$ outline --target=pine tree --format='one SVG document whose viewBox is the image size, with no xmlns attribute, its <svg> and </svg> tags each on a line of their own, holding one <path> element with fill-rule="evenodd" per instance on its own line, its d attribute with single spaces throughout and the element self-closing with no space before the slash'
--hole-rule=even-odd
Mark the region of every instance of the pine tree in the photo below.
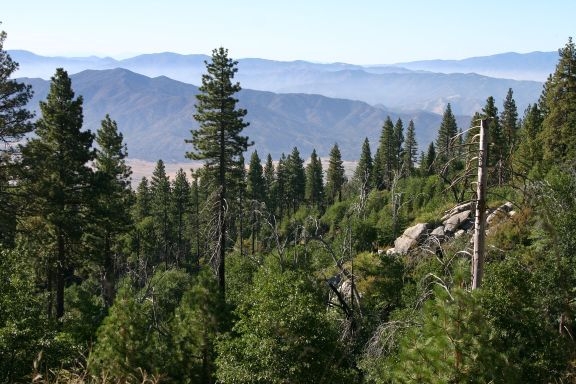
<svg viewBox="0 0 576 384">
<path fill-rule="evenodd" d="M 394 171 L 400 174 L 402 169 L 402 162 L 404 157 L 403 155 L 404 147 L 403 149 L 404 139 L 404 129 L 403 122 L 399 117 L 394 127 Z"/>
<path fill-rule="evenodd" d="M 276 209 L 274 213 L 278 214 L 279 218 L 282 219 L 284 213 L 287 208 L 290 196 L 289 195 L 288 176 L 287 163 L 287 159 L 286 154 L 282 153 L 277 165 L 275 175 L 275 181 L 273 187 L 273 191 L 272 195 L 276 205 Z"/>
<path fill-rule="evenodd" d="M 44 223 L 45 228 L 42 238 L 46 238 L 49 243 L 44 245 L 52 250 L 46 264 L 48 268 L 47 285 L 50 289 L 55 284 L 56 297 L 55 310 L 56 317 L 61 318 L 64 314 L 64 291 L 65 281 L 72 277 L 75 268 L 80 262 L 80 255 L 77 249 L 85 227 L 91 219 L 87 214 L 93 175 L 88 163 L 94 159 L 94 152 L 91 148 L 94 136 L 90 131 L 82 130 L 83 118 L 83 100 L 81 96 L 75 98 L 71 81 L 66 71 L 59 68 L 51 79 L 50 90 L 46 100 L 39 103 L 42 116 L 37 122 L 34 137 L 21 147 L 24 168 L 26 172 L 26 180 L 23 184 L 30 199 L 31 216 L 35 216 Z"/>
<path fill-rule="evenodd" d="M 266 199 L 266 182 L 261 161 L 256 150 L 251 155 L 247 176 L 247 194 L 248 204 L 250 208 L 251 231 L 251 253 L 254 254 L 256 247 L 256 239 L 260 231 L 260 216 L 257 211 L 260 209 L 261 205 Z"/>
<path fill-rule="evenodd" d="M 221 48 L 213 50 L 210 64 L 206 62 L 207 73 L 202 76 L 202 83 L 197 96 L 196 112 L 193 117 L 199 124 L 199 128 L 191 131 L 192 139 L 185 142 L 193 144 L 194 152 L 186 152 L 187 157 L 196 160 L 204 160 L 207 168 L 216 174 L 218 192 L 217 227 L 217 245 L 215 261 L 220 290 L 223 298 L 225 297 L 225 259 L 227 243 L 226 205 L 228 197 L 227 186 L 230 182 L 230 171 L 238 167 L 240 155 L 251 145 L 247 136 L 241 136 L 242 132 L 249 124 L 243 120 L 247 113 L 245 109 L 237 108 L 238 100 L 233 96 L 241 90 L 240 83 L 231 83 L 237 71 L 237 62 L 228 57 L 228 49 Z"/>
<path fill-rule="evenodd" d="M 337 200 L 338 202 L 342 201 L 342 188 L 346 182 L 345 171 L 337 142 L 331 149 L 329 157 L 329 161 L 326 178 L 326 193 L 329 204 L 333 204 Z"/>
<path fill-rule="evenodd" d="M 6 32 L 2 31 L 0 33 L 0 142 L 9 145 L 0 150 L 1 153 L 7 149 L 14 149 L 10 146 L 17 142 L 26 134 L 32 131 L 34 127 L 31 120 L 35 114 L 26 109 L 26 105 L 31 98 L 33 94 L 31 85 L 27 85 L 11 78 L 18 69 L 20 65 L 13 61 L 8 52 L 4 50 L 4 43 L 7 36 Z"/>
<path fill-rule="evenodd" d="M 97 242 L 96 247 L 102 254 L 102 266 L 104 270 L 103 291 L 105 303 L 110 307 L 115 290 L 118 268 L 124 261 L 117 258 L 119 245 L 119 236 L 127 232 L 131 223 L 130 209 L 132 201 L 131 179 L 132 169 L 126 164 L 127 150 L 126 146 L 123 142 L 123 136 L 118 130 L 116 122 L 107 114 L 96 134 L 96 156 L 94 164 L 95 174 L 95 194 L 93 203 L 95 207 L 94 218 Z"/>
<path fill-rule="evenodd" d="M 443 169 L 446 163 L 453 159 L 455 150 L 455 142 L 458 131 L 457 122 L 452 112 L 450 103 L 448 103 L 443 115 L 442 121 L 439 129 L 435 147 L 437 155 L 437 169 Z"/>
<path fill-rule="evenodd" d="M 513 97 L 513 92 L 510 87 L 503 104 L 503 110 L 500 116 L 501 131 L 503 142 L 501 146 L 502 156 L 501 162 L 502 168 L 502 175 L 501 182 L 506 182 L 511 178 L 512 164 L 512 153 L 516 144 L 518 125 L 518 114 L 515 101 Z"/>
<path fill-rule="evenodd" d="M 150 215 L 151 201 L 151 196 L 149 183 L 148 178 L 144 176 L 141 179 L 136 189 L 135 197 L 135 201 L 133 209 L 133 220 L 137 222 L 141 221 Z"/>
<path fill-rule="evenodd" d="M 257 151 L 254 151 L 251 156 L 247 176 L 247 198 L 250 200 L 254 200 L 262 203 L 265 199 L 266 193 L 266 181 L 264 177 L 264 172 L 260 158 L 258 155 Z"/>
<path fill-rule="evenodd" d="M 505 142 L 499 118 L 498 110 L 495 104 L 495 99 L 491 96 L 487 99 L 485 107 L 482 110 L 482 118 L 487 120 L 488 136 L 487 165 L 489 169 L 489 183 L 501 185 L 504 179 L 504 161 L 506 149 Z"/>
<path fill-rule="evenodd" d="M 357 183 L 361 186 L 363 194 L 366 195 L 370 191 L 372 183 L 373 173 L 373 161 L 371 153 L 370 144 L 368 138 L 365 138 L 362 146 L 360 158 L 358 163 L 356 167 L 353 179 Z"/>
<path fill-rule="evenodd" d="M 27 133 L 33 130 L 34 126 L 30 121 L 34 114 L 25 108 L 28 102 L 32 97 L 32 87 L 10 78 L 17 71 L 19 66 L 4 49 L 4 42 L 7 36 L 5 32 L 1 30 L 0 35 L 0 141 L 4 144 L 0 148 L 0 244 L 13 245 L 16 228 L 16 221 L 17 211 L 20 204 L 14 198 L 11 192 L 11 178 L 9 169 L 12 163 L 10 159 L 12 150 L 15 149 L 14 143 L 18 141 Z"/>
<path fill-rule="evenodd" d="M 229 233 L 231 238 L 238 238 L 241 257 L 244 255 L 244 248 L 243 243 L 246 217 L 245 216 L 245 209 L 247 185 L 246 182 L 247 176 L 244 157 L 242 153 L 239 156 L 238 166 L 233 171 L 234 176 L 231 179 L 234 188 L 233 192 L 229 187 L 229 194 L 235 204 L 230 204 L 232 201 L 229 201 L 229 210 L 231 212 L 230 219 Z"/>
<path fill-rule="evenodd" d="M 506 96 L 503 106 L 503 110 L 500 116 L 500 120 L 502 127 L 502 129 L 508 151 L 509 153 L 515 145 L 518 127 L 518 113 L 515 101 L 513 97 L 513 91 L 510 87 Z"/>
<path fill-rule="evenodd" d="M 553 74 L 549 78 L 545 84 L 540 107 L 544 114 L 543 126 L 541 135 L 544 150 L 543 155 L 544 161 L 549 164 L 560 164 L 571 163 L 576 157 L 576 46 L 570 37 L 564 48 L 559 50 L 560 59 Z"/>
<path fill-rule="evenodd" d="M 193 259 L 191 264 L 194 266 L 198 266 L 201 254 L 201 244 L 203 244 L 201 212 L 202 203 L 205 199 L 201 195 L 201 188 L 199 182 L 200 175 L 198 171 L 192 171 L 192 181 L 190 191 L 191 217 L 189 221 L 191 226 L 193 229 L 190 234 L 191 236 L 191 245 L 193 249 Z"/>
<path fill-rule="evenodd" d="M 542 161 L 543 155 L 543 151 L 540 132 L 541 133 L 542 129 L 543 115 L 537 103 L 535 103 L 526 109 L 519 133 L 519 140 L 518 149 L 515 154 L 515 163 L 519 170 L 520 171 L 526 174 Z"/>
<path fill-rule="evenodd" d="M 268 153 L 264 167 L 263 172 L 264 179 L 265 183 L 265 202 L 269 212 L 274 213 L 276 209 L 276 201 L 277 201 L 273 195 L 274 191 L 275 179 L 275 170 L 272 158 L 272 156 Z"/>
<path fill-rule="evenodd" d="M 428 176 L 434 173 L 434 167 L 436 159 L 436 151 L 435 147 L 434 142 L 430 142 L 427 152 L 424 156 L 420 166 L 422 174 L 425 176 Z"/>
<path fill-rule="evenodd" d="M 186 235 L 189 229 L 187 221 L 190 209 L 191 187 L 185 172 L 181 167 L 176 174 L 171 186 L 172 196 L 171 200 L 172 204 L 171 213 L 172 218 L 170 220 L 175 228 L 175 237 L 174 241 L 175 253 L 175 260 L 177 266 L 184 262 L 188 264 L 188 259 L 190 246 Z"/>
<path fill-rule="evenodd" d="M 374 164 L 374 185 L 378 190 L 388 189 L 391 187 L 394 177 L 394 172 L 396 161 L 396 142 L 394 132 L 394 126 L 389 116 L 386 119 L 382 129 L 378 147 L 375 155 Z"/>
<path fill-rule="evenodd" d="M 151 207 L 150 213 L 153 221 L 155 236 L 154 235 L 156 247 L 154 251 L 153 260 L 154 264 L 163 261 L 167 267 L 171 261 L 171 247 L 173 239 L 172 233 L 171 206 L 172 204 L 171 197 L 172 192 L 169 178 L 166 172 L 165 166 L 163 160 L 158 160 L 154 169 L 150 183 Z"/>
<path fill-rule="evenodd" d="M 406 139 L 404 143 L 403 154 L 403 167 L 406 171 L 407 175 L 410 176 L 414 173 L 414 166 L 417 161 L 418 151 L 418 145 L 416 139 L 415 129 L 413 120 L 410 120 L 407 131 Z"/>
<path fill-rule="evenodd" d="M 296 212 L 300 205 L 305 199 L 306 178 L 304 166 L 304 161 L 301 157 L 297 147 L 294 147 L 291 153 L 288 157 L 285 163 L 286 169 L 286 192 L 288 207 L 292 209 L 293 212 Z"/>
<path fill-rule="evenodd" d="M 142 177 L 137 187 L 135 195 L 135 202 L 132 211 L 132 215 L 134 226 L 130 240 L 130 246 L 133 256 L 131 257 L 136 263 L 136 268 L 138 268 L 139 275 L 142 279 L 146 279 L 146 268 L 155 246 L 155 237 L 153 223 L 151 215 L 152 199 L 150 188 L 150 184 L 148 178 Z"/>
<path fill-rule="evenodd" d="M 318 157 L 315 149 L 313 149 L 310 159 L 310 161 L 306 167 L 306 199 L 311 206 L 318 208 L 322 206 L 324 197 L 323 168 L 322 168 L 321 159 Z"/>
</svg>

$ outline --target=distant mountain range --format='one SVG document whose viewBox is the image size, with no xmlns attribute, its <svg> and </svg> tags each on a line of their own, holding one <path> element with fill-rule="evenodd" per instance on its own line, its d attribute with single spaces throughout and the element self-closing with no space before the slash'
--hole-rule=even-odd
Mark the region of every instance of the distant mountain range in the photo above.
<svg viewBox="0 0 576 384">
<path fill-rule="evenodd" d="M 263 159 L 269 152 L 276 161 L 282 153 L 289 154 L 295 145 L 306 159 L 315 148 L 320 156 L 327 156 L 334 143 L 338 142 L 344 159 L 353 160 L 358 158 L 364 138 L 368 137 L 375 150 L 384 120 L 389 116 L 395 121 L 400 117 L 406 126 L 411 118 L 415 122 L 418 141 L 424 146 L 434 139 L 441 120 L 440 115 L 424 111 L 401 113 L 370 105 L 364 102 L 332 98 L 319 95 L 297 94 L 280 94 L 245 89 L 239 93 L 240 106 L 249 110 L 246 119 L 251 125 L 244 131 L 255 143 L 255 148 Z M 192 146 L 183 141 L 191 137 L 190 130 L 198 126 L 193 118 L 195 99 L 198 90 L 196 86 L 176 81 L 166 77 L 151 78 L 123 69 L 107 70 L 87 70 L 71 76 L 75 93 L 84 97 L 84 126 L 95 132 L 107 112 L 116 121 L 127 142 L 130 157 L 151 161 L 162 159 L 167 162 L 183 162 L 185 152 L 192 150 Z M 36 92 L 30 104 L 37 111 L 38 102 L 45 99 L 49 88 L 49 81 L 41 79 L 19 79 L 32 85 Z M 459 124 L 468 126 L 470 117 L 459 116 Z"/>
<path fill-rule="evenodd" d="M 415 122 L 420 150 L 425 150 L 430 141 L 435 138 L 445 105 L 450 102 L 462 130 L 467 128 L 472 114 L 483 107 L 488 96 L 494 96 L 499 107 L 509 88 L 513 89 L 519 112 L 537 100 L 542 90 L 542 81 L 488 77 L 477 73 L 508 74 L 513 77 L 512 68 L 517 68 L 517 78 L 531 74 L 534 78 L 553 71 L 559 54 L 552 53 L 507 54 L 456 61 L 430 61 L 366 67 L 342 63 L 322 64 L 302 61 L 284 62 L 260 59 L 239 59 L 237 79 L 244 89 L 239 96 L 241 105 L 249 111 L 246 120 L 251 123 L 246 132 L 256 143 L 255 147 L 263 157 L 270 152 L 275 160 L 296 146 L 305 158 L 315 148 L 321 156 L 327 156 L 332 145 L 337 141 L 345 159 L 357 160 L 364 137 L 368 137 L 375 149 L 384 119 L 389 115 L 394 121 L 400 117 L 406 125 L 411 118 Z M 75 93 L 84 97 L 85 126 L 95 131 L 107 112 L 118 122 L 128 144 L 130 157 L 153 161 L 161 158 L 165 161 L 181 161 L 191 146 L 184 143 L 195 123 L 193 117 L 196 90 L 209 56 L 166 53 L 143 55 L 123 60 L 93 57 L 75 58 L 39 56 L 26 51 L 9 51 L 11 57 L 21 65 L 17 74 L 34 87 L 36 93 L 30 109 L 36 109 L 39 101 L 46 97 L 50 78 L 58 67 L 63 67 L 71 74 Z"/>
</svg>

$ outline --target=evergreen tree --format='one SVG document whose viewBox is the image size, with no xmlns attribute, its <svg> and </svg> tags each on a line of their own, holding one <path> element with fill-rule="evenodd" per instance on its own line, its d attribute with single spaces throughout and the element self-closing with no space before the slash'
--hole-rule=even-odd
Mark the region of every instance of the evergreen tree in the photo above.
<svg viewBox="0 0 576 384">
<path fill-rule="evenodd" d="M 370 144 L 368 138 L 365 139 L 363 143 L 359 160 L 355 170 L 354 177 L 355 182 L 360 185 L 364 194 L 368 193 L 371 187 L 373 170 L 373 162 L 371 153 Z"/>
<path fill-rule="evenodd" d="M 172 184 L 172 196 L 171 200 L 172 204 L 172 218 L 170 220 L 175 228 L 175 237 L 174 241 L 175 251 L 175 260 L 177 266 L 183 263 L 189 264 L 188 258 L 190 245 L 186 235 L 189 229 L 187 221 L 189 215 L 191 194 L 191 187 L 184 171 L 181 167 L 177 172 Z"/>
<path fill-rule="evenodd" d="M 9 168 L 12 163 L 10 154 L 14 148 L 14 143 L 18 141 L 27 133 L 32 131 L 34 127 L 30 120 L 34 115 L 25 108 L 28 102 L 32 97 L 32 87 L 10 78 L 17 71 L 19 66 L 4 49 L 4 42 L 7 36 L 5 32 L 1 30 L 0 35 L 0 141 L 4 144 L 0 149 L 0 244 L 13 245 L 16 228 L 16 214 L 19 204 L 14 198 L 11 192 L 11 178 Z"/>
<path fill-rule="evenodd" d="M 502 129 L 499 118 L 498 110 L 495 104 L 495 99 L 491 96 L 487 99 L 485 107 L 482 110 L 482 118 L 487 120 L 488 145 L 487 154 L 487 165 L 489 169 L 489 179 L 494 184 L 496 183 L 500 185 L 504 179 L 504 161 L 506 149 Z"/>
<path fill-rule="evenodd" d="M 98 241 L 95 249 L 100 250 L 102 260 L 101 265 L 104 271 L 103 286 L 103 294 L 105 302 L 108 306 L 111 304 L 115 289 L 115 285 L 118 274 L 118 268 L 124 261 L 119 258 L 119 236 L 127 232 L 131 223 L 130 210 L 132 200 L 131 179 L 132 169 L 126 164 L 127 150 L 126 146 L 123 142 L 123 136 L 118 130 L 116 122 L 107 114 L 96 134 L 96 156 L 94 164 L 95 174 L 95 195 L 93 203 L 95 207 L 94 217 L 96 224 L 95 233 Z"/>
<path fill-rule="evenodd" d="M 394 134 L 394 126 L 389 116 L 386 119 L 382 129 L 378 147 L 375 155 L 374 164 L 374 185 L 378 190 L 388 189 L 391 187 L 394 177 L 394 167 L 396 163 L 395 154 L 396 156 L 396 142 Z"/>
<path fill-rule="evenodd" d="M 443 115 L 442 121 L 439 129 L 435 147 L 437 155 L 437 169 L 442 169 L 448 161 L 453 160 L 455 152 L 455 142 L 458 131 L 457 122 L 452 112 L 450 103 L 448 103 Z"/>
<path fill-rule="evenodd" d="M 135 202 L 132 211 L 132 215 L 134 226 L 130 239 L 130 249 L 132 253 L 130 260 L 131 264 L 138 272 L 138 276 L 141 280 L 141 284 L 146 279 L 151 260 L 150 259 L 154 252 L 156 246 L 154 226 L 153 220 L 151 215 L 152 197 L 148 178 L 143 176 L 137 187 L 135 195 Z"/>
<path fill-rule="evenodd" d="M 241 255 L 243 255 L 244 249 L 243 244 L 245 224 L 246 219 L 245 216 L 245 212 L 246 194 L 247 186 L 246 182 L 247 176 L 244 157 L 242 153 L 239 156 L 239 162 L 233 173 L 235 176 L 231 178 L 235 187 L 233 192 L 229 189 L 229 194 L 234 202 L 238 204 L 229 204 L 229 209 L 232 213 L 230 216 L 230 223 L 229 230 L 231 238 L 238 238 L 240 251 Z M 232 232 L 233 228 L 237 232 Z"/>
<path fill-rule="evenodd" d="M 257 151 L 254 151 L 251 156 L 247 176 L 247 198 L 250 200 L 254 200 L 260 202 L 265 201 L 266 191 L 266 181 L 264 176 L 264 172 L 260 158 L 258 155 Z"/>
<path fill-rule="evenodd" d="M 272 158 L 272 156 L 268 153 L 264 167 L 263 171 L 263 175 L 265 184 L 265 200 L 267 207 L 270 212 L 275 212 L 275 203 L 276 199 L 272 196 L 275 182 L 275 170 Z"/>
<path fill-rule="evenodd" d="M 304 161 L 301 157 L 297 147 L 294 147 L 291 153 L 288 157 L 285 163 L 286 169 L 286 194 L 288 201 L 288 205 L 294 213 L 298 209 L 300 205 L 305 199 L 306 176 L 304 166 Z"/>
<path fill-rule="evenodd" d="M 247 192 L 248 204 L 250 208 L 251 232 L 251 237 L 252 241 L 251 246 L 251 251 L 254 255 L 256 247 L 256 238 L 260 230 L 260 216 L 257 211 L 259 210 L 261 205 L 266 199 L 266 182 L 261 161 L 256 150 L 252 153 L 247 176 Z"/>
<path fill-rule="evenodd" d="M 422 175 L 428 176 L 434 173 L 434 168 L 436 157 L 436 151 L 435 147 L 434 142 L 430 142 L 427 152 L 424 156 L 420 166 Z"/>
<path fill-rule="evenodd" d="M 50 89 L 46 101 L 39 102 L 42 116 L 37 122 L 34 137 L 21 147 L 24 168 L 26 172 L 25 190 L 32 202 L 30 215 L 35 217 L 44 224 L 42 237 L 50 242 L 44 245 L 52 250 L 44 263 L 47 267 L 47 285 L 50 292 L 55 284 L 55 313 L 58 318 L 64 315 L 64 289 L 66 281 L 72 278 L 75 268 L 80 262 L 78 248 L 85 227 L 91 219 L 88 215 L 88 202 L 91 190 L 92 171 L 88 163 L 94 159 L 94 152 L 91 148 L 94 136 L 90 131 L 82 130 L 83 119 L 82 96 L 75 98 L 70 78 L 65 70 L 58 68 L 51 80 Z"/>
<path fill-rule="evenodd" d="M 150 187 L 149 183 L 148 178 L 144 176 L 139 182 L 136 190 L 134 210 L 133 211 L 134 221 L 140 221 L 144 219 L 150 215 L 151 203 L 151 198 Z"/>
<path fill-rule="evenodd" d="M 492 327 L 488 322 L 476 296 L 459 288 L 455 288 L 450 292 L 444 292 L 437 288 L 435 297 L 424 304 L 421 320 L 404 334 L 398 344 L 399 352 L 391 369 L 385 371 L 386 382 L 403 383 L 426 383 L 511 382 L 510 371 L 505 369 L 507 364 L 504 356 L 498 352 L 491 342 Z"/>
<path fill-rule="evenodd" d="M 200 176 L 198 171 L 192 171 L 192 178 L 193 178 L 190 190 L 191 198 L 190 196 L 191 211 L 190 209 L 191 216 L 189 223 L 193 229 L 190 234 L 191 236 L 191 243 L 193 256 L 192 265 L 198 266 L 200 259 L 203 240 L 202 233 L 202 228 L 201 211 L 202 203 L 205 199 L 201 195 L 201 188 L 199 182 L 199 178 Z"/>
<path fill-rule="evenodd" d="M 170 181 L 166 171 L 163 160 L 158 160 L 154 169 L 150 183 L 151 207 L 150 213 L 153 221 L 155 236 L 154 235 L 156 247 L 154 251 L 153 260 L 154 264 L 163 261 L 167 267 L 171 260 L 171 248 L 173 239 L 172 232 L 173 224 L 171 218 L 172 195 Z"/>
<path fill-rule="evenodd" d="M 329 157 L 329 162 L 326 177 L 326 193 L 329 204 L 333 204 L 337 200 L 338 202 L 342 201 L 342 188 L 346 182 L 345 171 L 337 142 L 331 149 Z"/>
<path fill-rule="evenodd" d="M 306 167 L 306 199 L 311 206 L 316 207 L 321 207 L 323 203 L 324 195 L 323 170 L 322 167 L 321 160 L 318 156 L 314 148 L 310 158 L 310 161 Z"/>
<path fill-rule="evenodd" d="M 13 61 L 8 52 L 4 50 L 4 43 L 7 36 L 6 32 L 0 30 L 0 137 L 0 141 L 9 146 L 5 146 L 0 151 L 1 152 L 12 149 L 11 145 L 17 142 L 26 134 L 32 131 L 35 128 L 30 120 L 35 115 L 25 108 L 33 94 L 31 85 L 21 83 L 11 78 L 18 69 L 20 65 Z"/>
<path fill-rule="evenodd" d="M 503 142 L 501 146 L 502 156 L 501 162 L 503 167 L 502 172 L 502 178 L 501 182 L 506 182 L 511 178 L 512 164 L 511 154 L 516 144 L 518 125 L 518 114 L 515 101 L 513 97 L 513 92 L 510 87 L 506 96 L 503 106 L 503 110 L 500 116 L 501 131 L 503 138 Z"/>
<path fill-rule="evenodd" d="M 414 172 L 414 166 L 417 161 L 418 151 L 418 145 L 416 139 L 415 129 L 413 120 L 410 120 L 407 131 L 406 139 L 404 143 L 403 152 L 403 167 L 407 173 L 408 176 L 411 176 Z"/>
<path fill-rule="evenodd" d="M 227 243 L 226 205 L 228 197 L 227 186 L 230 182 L 230 171 L 238 167 L 240 155 L 251 145 L 247 137 L 241 135 L 242 130 L 249 125 L 243 119 L 247 113 L 245 109 L 237 108 L 238 100 L 233 96 L 241 90 L 240 83 L 231 83 L 237 71 L 237 62 L 229 58 L 227 49 L 220 48 L 213 50 L 211 63 L 206 62 L 207 73 L 202 76 L 202 82 L 197 99 L 195 119 L 199 124 L 199 128 L 191 131 L 192 139 L 186 142 L 193 144 L 195 152 L 187 152 L 186 157 L 196 160 L 204 160 L 207 168 L 216 174 L 218 192 L 217 231 L 216 268 L 221 294 L 225 298 L 225 258 Z"/>
<path fill-rule="evenodd" d="M 405 137 L 404 136 L 404 129 L 403 122 L 399 117 L 394 127 L 394 156 L 395 160 L 394 169 L 395 172 L 401 173 L 402 167 L 402 161 L 405 159 L 403 154 L 404 148 L 403 146 Z"/>
<path fill-rule="evenodd" d="M 570 37 L 564 48 L 559 50 L 559 61 L 554 72 L 546 82 L 542 96 L 540 108 L 544 114 L 543 126 L 541 135 L 544 150 L 543 155 L 544 161 L 550 164 L 556 164 L 571 163 L 576 157 L 576 46 Z"/>
<path fill-rule="evenodd" d="M 282 153 L 277 165 L 275 175 L 275 182 L 273 186 L 273 191 L 272 196 L 276 203 L 276 210 L 273 212 L 278 215 L 281 220 L 285 211 L 288 205 L 289 197 L 288 174 L 287 163 L 287 159 L 286 154 Z"/>
<path fill-rule="evenodd" d="M 513 97 L 513 92 L 510 87 L 506 96 L 503 106 L 503 110 L 500 116 L 500 121 L 502 126 L 502 130 L 506 145 L 507 152 L 509 153 L 515 145 L 518 127 L 518 113 L 515 101 Z"/>
<path fill-rule="evenodd" d="M 518 149 L 515 154 L 515 163 L 519 168 L 519 170 L 526 174 L 542 161 L 543 155 L 543 151 L 540 133 L 542 129 L 543 115 L 537 103 L 535 103 L 526 109 L 519 133 L 519 142 Z"/>
</svg>

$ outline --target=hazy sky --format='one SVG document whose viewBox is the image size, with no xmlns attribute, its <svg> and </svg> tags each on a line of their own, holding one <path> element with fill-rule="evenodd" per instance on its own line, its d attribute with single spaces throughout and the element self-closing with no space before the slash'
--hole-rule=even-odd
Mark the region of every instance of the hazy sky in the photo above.
<svg viewBox="0 0 576 384">
<path fill-rule="evenodd" d="M 38 54 L 76 56 L 96 55 L 123 58 L 143 53 L 169 52 L 210 54 L 212 49 L 222 46 L 229 49 L 229 55 L 235 59 L 255 57 L 277 60 L 303 60 L 319 62 L 343 62 L 357 64 L 383 64 L 428 59 L 457 59 L 508 52 L 554 51 L 564 46 L 569 37 L 576 33 L 576 0 L 486 0 L 480 1 L 460 0 L 219 0 L 14 0 L 3 5 L 0 15 L 1 29 L 9 33 L 4 48 L 28 50 Z"/>
</svg>

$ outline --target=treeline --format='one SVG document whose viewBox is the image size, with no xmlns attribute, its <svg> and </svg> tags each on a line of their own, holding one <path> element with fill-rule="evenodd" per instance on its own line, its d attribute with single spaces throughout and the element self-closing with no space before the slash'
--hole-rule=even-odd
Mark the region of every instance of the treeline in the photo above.
<svg viewBox="0 0 576 384">
<path fill-rule="evenodd" d="M 190 134 L 188 158 L 203 161 L 203 167 L 189 173 L 181 169 L 171 180 L 161 159 L 133 191 L 126 145 L 115 121 L 106 114 L 96 134 L 83 129 L 82 96 L 76 96 L 66 70 L 57 69 L 36 121 L 27 108 L 33 89 L 10 78 L 19 67 L 2 48 L 7 34 L 0 34 L 0 137 L 5 144 L 0 161 L 0 378 L 1 382 L 69 382 L 280 383 L 571 382 L 575 380 L 574 310 L 576 210 L 574 162 L 576 158 L 576 50 L 571 38 L 561 51 L 558 66 L 543 88 L 542 96 L 520 118 L 510 89 L 500 112 L 491 96 L 465 129 L 458 127 L 448 103 L 435 141 L 419 152 L 414 121 L 385 119 L 374 154 L 366 137 L 355 170 L 346 172 L 337 142 L 324 165 L 315 150 L 304 158 L 296 147 L 278 159 L 248 151 L 253 143 L 244 135 L 246 110 L 239 108 L 235 96 L 241 86 L 233 81 L 237 67 L 224 48 L 214 50 L 203 77 L 194 117 L 200 126 Z M 474 202 L 478 155 L 478 125 L 486 123 L 489 141 L 487 168 L 491 207 L 510 200 L 518 213 L 488 232 L 485 280 L 481 289 L 471 290 L 469 234 L 413 249 L 407 254 L 379 252 L 390 247 L 407 226 L 419 221 L 438 225 L 445 211 L 460 203 Z"/>
</svg>

